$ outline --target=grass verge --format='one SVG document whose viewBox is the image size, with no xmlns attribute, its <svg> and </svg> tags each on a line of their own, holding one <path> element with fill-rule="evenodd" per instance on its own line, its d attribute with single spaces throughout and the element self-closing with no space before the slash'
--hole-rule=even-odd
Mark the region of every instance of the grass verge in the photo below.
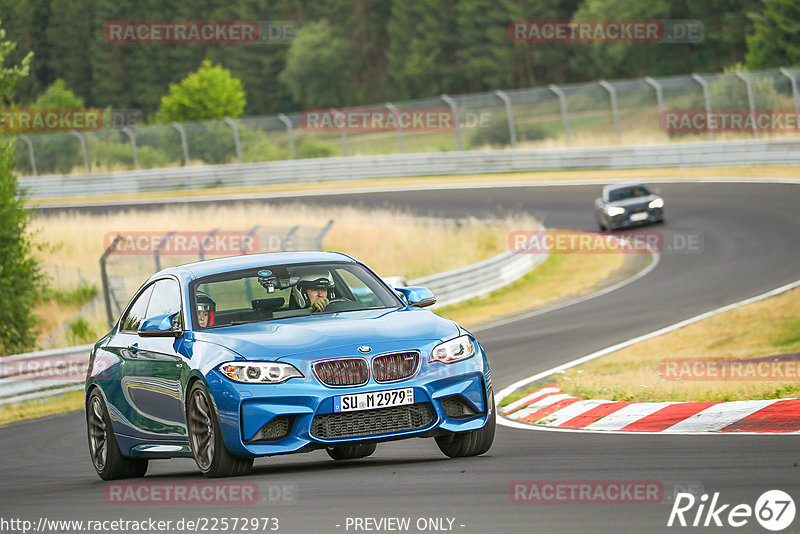
<svg viewBox="0 0 800 534">
<path fill-rule="evenodd" d="M 83 409 L 84 397 L 83 391 L 78 391 L 70 392 L 40 401 L 31 401 L 4 407 L 0 411 L 0 426 L 2 426 L 19 421 L 75 411 Z"/>
<path fill-rule="evenodd" d="M 799 358 L 773 358 L 780 355 L 790 355 L 800 352 L 800 288 L 714 316 L 672 332 L 659 336 L 557 374 L 557 385 L 565 393 L 579 397 L 626 401 L 719 401 L 791 398 L 800 396 L 800 382 L 797 371 Z M 536 388 L 532 387 L 505 398 L 502 404 L 508 404 Z M 733 379 L 723 379 L 722 374 L 732 375 L 734 368 L 741 370 Z M 669 367 L 675 360 L 679 361 L 678 367 Z M 777 377 L 776 372 L 784 372 L 784 378 Z M 689 361 L 690 367 L 683 366 L 681 361 Z M 768 368 L 758 365 L 764 361 L 768 363 Z M 782 362 L 778 368 L 772 362 Z"/>
<path fill-rule="evenodd" d="M 623 266 L 625 257 L 621 254 L 551 254 L 545 262 L 519 280 L 482 298 L 476 298 L 460 303 L 442 307 L 435 310 L 437 314 L 450 318 L 464 326 L 469 327 L 511 316 L 570 297 L 582 294 L 609 278 Z"/>
</svg>

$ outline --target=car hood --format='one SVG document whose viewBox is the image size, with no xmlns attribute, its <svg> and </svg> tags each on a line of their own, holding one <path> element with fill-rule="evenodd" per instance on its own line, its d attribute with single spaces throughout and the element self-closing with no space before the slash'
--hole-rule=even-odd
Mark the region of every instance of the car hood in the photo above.
<svg viewBox="0 0 800 534">
<path fill-rule="evenodd" d="M 345 353 L 357 355 L 357 347 L 365 345 L 371 347 L 374 355 L 384 350 L 411 349 L 458 336 L 463 332 L 454 322 L 422 308 L 399 308 L 358 311 L 298 317 L 225 327 L 196 332 L 196 339 L 221 345 L 237 353 L 248 360 L 260 360 L 275 361 L 282 358 L 302 356 L 306 354 L 316 357 Z"/>
</svg>

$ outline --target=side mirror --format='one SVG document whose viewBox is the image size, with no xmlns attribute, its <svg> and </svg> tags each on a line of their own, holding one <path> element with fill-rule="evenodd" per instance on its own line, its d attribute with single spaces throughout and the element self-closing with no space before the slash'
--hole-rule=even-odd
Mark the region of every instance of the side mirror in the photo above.
<svg viewBox="0 0 800 534">
<path fill-rule="evenodd" d="M 138 330 L 138 334 L 143 337 L 178 337 L 183 334 L 179 328 L 175 329 L 173 325 L 179 316 L 180 312 L 175 312 L 177 313 L 160 315 L 152 317 L 144 321 Z"/>
<path fill-rule="evenodd" d="M 436 298 L 433 293 L 429 289 L 422 287 L 399 287 L 394 290 L 403 295 L 409 306 L 422 307 L 430 306 L 436 302 Z"/>
</svg>

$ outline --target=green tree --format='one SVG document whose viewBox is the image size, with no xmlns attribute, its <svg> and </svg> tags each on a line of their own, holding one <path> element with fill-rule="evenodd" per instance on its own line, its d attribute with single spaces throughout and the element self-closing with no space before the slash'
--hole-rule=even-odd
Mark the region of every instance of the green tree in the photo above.
<svg viewBox="0 0 800 534">
<path fill-rule="evenodd" d="M 76 96 L 65 84 L 64 80 L 58 79 L 40 95 L 32 105 L 33 108 L 52 109 L 77 109 L 85 107 L 83 98 Z"/>
<path fill-rule="evenodd" d="M 747 46 L 746 65 L 752 69 L 762 69 L 782 66 L 787 67 L 800 63 L 800 41 L 797 36 L 800 31 L 800 4 L 795 0 L 764 0 L 763 11 L 749 14 L 754 23 L 754 32 L 747 37 Z"/>
<path fill-rule="evenodd" d="M 279 76 L 279 80 L 288 87 L 294 99 L 306 107 L 322 107 L 347 105 L 356 103 L 352 97 L 346 90 L 353 71 L 352 48 L 340 32 L 325 20 L 321 20 L 309 24 L 300 29 L 288 52 L 285 67 Z"/>
<path fill-rule="evenodd" d="M 241 116 L 246 104 L 246 96 L 240 80 L 232 76 L 230 71 L 218 65 L 213 65 L 210 60 L 205 60 L 199 69 L 185 78 L 179 85 L 171 84 L 169 94 L 162 98 L 160 108 L 157 115 L 157 120 L 163 123 L 193 121 Z"/>
<path fill-rule="evenodd" d="M 0 293 L 3 303 L 0 307 L 0 356 L 25 350 L 33 346 L 32 332 L 36 324 L 32 309 L 41 292 L 43 278 L 38 263 L 32 256 L 32 246 L 27 232 L 30 216 L 24 205 L 24 201 L 14 172 L 13 141 L 0 139 Z M 5 60 L 16 47 L 15 43 L 5 40 L 5 31 L 0 27 L 0 96 L 5 100 L 10 99 L 17 80 L 28 74 L 30 54 L 19 64 L 5 67 Z"/>
</svg>

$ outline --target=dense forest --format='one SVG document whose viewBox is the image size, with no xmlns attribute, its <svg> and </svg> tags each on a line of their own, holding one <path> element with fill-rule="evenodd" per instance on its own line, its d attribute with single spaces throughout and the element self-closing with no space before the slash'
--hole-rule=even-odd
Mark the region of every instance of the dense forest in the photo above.
<svg viewBox="0 0 800 534">
<path fill-rule="evenodd" d="M 323 106 L 342 106 L 426 97 L 445 93 L 460 93 L 650 75 L 659 76 L 720 71 L 739 62 L 752 69 L 794 64 L 800 61 L 796 24 L 800 17 L 800 4 L 795 0 L 357 0 L 205 0 L 186 2 L 164 2 L 157 0 L 0 0 L 0 17 L 8 38 L 19 45 L 9 61 L 19 62 L 29 50 L 34 52 L 30 76 L 19 82 L 12 104 L 30 104 L 59 78 L 90 107 L 138 108 L 151 118 L 172 83 L 178 83 L 207 59 L 230 70 L 242 83 L 247 96 L 244 115 L 258 115 Z M 705 28 L 702 42 L 685 44 L 598 43 L 546 44 L 514 43 L 508 35 L 509 22 L 523 19 L 595 20 L 620 19 L 700 20 Z M 127 20 L 166 21 L 199 20 L 291 21 L 299 27 L 291 44 L 110 44 L 103 30 L 108 21 Z"/>
</svg>

